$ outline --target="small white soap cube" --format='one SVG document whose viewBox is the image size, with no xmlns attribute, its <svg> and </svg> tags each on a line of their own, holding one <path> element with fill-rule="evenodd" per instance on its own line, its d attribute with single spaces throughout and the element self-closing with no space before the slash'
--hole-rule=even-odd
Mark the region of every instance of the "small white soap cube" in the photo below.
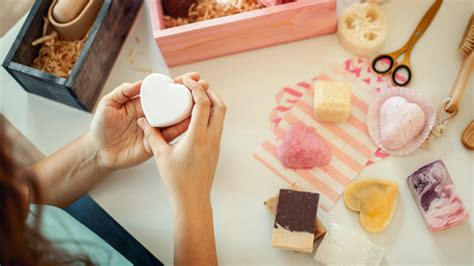
<svg viewBox="0 0 474 266">
<path fill-rule="evenodd" d="M 342 81 L 325 81 L 315 81 L 314 86 L 314 113 L 316 120 L 323 122 L 343 122 L 347 120 L 351 111 L 351 89 L 349 83 Z"/>
<path fill-rule="evenodd" d="M 357 235 L 351 231 L 344 227 L 334 223 L 332 223 L 326 235 L 318 247 L 314 258 L 319 265 L 359 265 L 376 266 L 380 265 L 384 255 L 384 249 Z"/>
</svg>

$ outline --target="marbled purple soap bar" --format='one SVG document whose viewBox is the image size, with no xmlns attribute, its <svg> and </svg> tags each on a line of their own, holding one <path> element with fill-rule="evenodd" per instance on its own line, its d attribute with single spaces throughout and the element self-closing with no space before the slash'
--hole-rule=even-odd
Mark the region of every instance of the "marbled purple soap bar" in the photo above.
<svg viewBox="0 0 474 266">
<path fill-rule="evenodd" d="M 444 164 L 441 160 L 437 160 L 422 167 L 408 177 L 407 182 L 411 192 L 421 211 L 431 231 L 437 231 L 444 230 L 468 220 L 469 216 L 459 195 L 456 191 L 450 176 Z"/>
</svg>

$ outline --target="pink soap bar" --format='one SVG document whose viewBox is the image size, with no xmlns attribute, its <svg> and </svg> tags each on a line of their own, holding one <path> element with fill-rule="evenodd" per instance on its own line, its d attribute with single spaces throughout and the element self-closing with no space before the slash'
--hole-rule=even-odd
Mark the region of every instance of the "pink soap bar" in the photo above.
<svg viewBox="0 0 474 266">
<path fill-rule="evenodd" d="M 455 190 L 452 180 L 444 164 L 441 160 L 437 160 L 422 167 L 409 176 L 407 180 L 409 188 L 423 215 L 431 231 L 441 231 L 462 223 L 469 219 L 469 215 L 463 204 L 462 200 Z"/>
<path fill-rule="evenodd" d="M 282 144 L 278 147 L 277 156 L 283 166 L 294 169 L 305 169 L 312 168 L 316 166 L 322 166 L 328 164 L 331 158 L 332 153 L 327 144 L 318 136 L 313 128 L 305 126 L 301 123 L 297 123 L 292 125 L 286 134 Z"/>
</svg>

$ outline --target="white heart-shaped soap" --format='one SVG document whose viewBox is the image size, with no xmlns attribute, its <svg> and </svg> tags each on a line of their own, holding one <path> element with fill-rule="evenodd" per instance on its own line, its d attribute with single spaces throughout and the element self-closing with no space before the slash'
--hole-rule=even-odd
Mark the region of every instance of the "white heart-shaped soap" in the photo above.
<svg viewBox="0 0 474 266">
<path fill-rule="evenodd" d="M 157 73 L 154 73 L 149 75 L 143 80 L 140 93 L 141 105 L 148 123 L 154 127 L 165 127 L 177 124 L 190 116 L 193 103 L 192 96 L 189 89 L 183 85 L 174 83 L 174 81 L 169 77 L 165 75 Z"/>
<path fill-rule="evenodd" d="M 410 103 L 404 98 L 399 96 L 395 96 L 387 99 L 382 105 L 379 111 L 379 116 L 378 114 L 381 140 L 385 148 L 392 150 L 400 149 L 416 137 L 422 130 L 426 120 L 424 111 L 420 106 L 414 103 Z"/>
</svg>

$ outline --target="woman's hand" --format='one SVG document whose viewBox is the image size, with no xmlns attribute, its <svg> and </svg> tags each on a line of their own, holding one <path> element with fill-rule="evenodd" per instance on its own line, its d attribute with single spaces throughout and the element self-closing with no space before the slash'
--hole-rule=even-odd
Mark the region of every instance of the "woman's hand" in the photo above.
<svg viewBox="0 0 474 266">
<path fill-rule="evenodd" d="M 185 77 L 184 84 L 191 89 L 195 104 L 193 108 L 188 131 L 176 145 L 169 145 L 164 136 L 164 132 L 149 125 L 145 119 L 139 119 L 137 122 L 143 130 L 145 138 L 155 157 L 158 168 L 163 181 L 169 193 L 173 207 L 175 223 L 175 264 L 180 265 L 200 264 L 205 265 L 213 265 L 217 263 L 217 258 L 215 248 L 210 194 L 220 149 L 220 144 L 226 108 L 223 102 L 211 90 L 207 91 L 195 81 Z"/>
<path fill-rule="evenodd" d="M 97 150 L 97 162 L 99 166 L 105 169 L 113 170 L 135 166 L 141 163 L 152 156 L 151 152 L 143 138 L 143 132 L 136 123 L 137 119 L 144 116 L 139 97 L 141 84 L 141 81 L 132 84 L 128 83 L 124 83 L 102 98 L 98 106 L 92 122 L 89 134 L 93 144 Z M 189 118 L 176 125 L 168 128 L 162 129 L 162 134 L 165 141 L 170 142 L 185 131 L 189 124 Z M 200 77 L 199 73 L 189 73 L 185 75 L 207 88 L 207 83 L 203 81 L 199 81 Z M 175 79 L 175 82 L 182 84 L 184 75 Z"/>
<path fill-rule="evenodd" d="M 35 195 L 27 195 L 35 203 L 55 205 L 64 208 L 86 193 L 112 171 L 121 168 L 137 165 L 152 156 L 151 150 L 144 136 L 143 132 L 136 123 L 137 119 L 144 116 L 139 97 L 141 81 L 133 84 L 123 84 L 107 95 L 100 102 L 93 120 L 90 131 L 46 158 L 29 166 L 24 170 L 33 172 L 42 196 L 41 202 Z M 171 127 L 162 129 L 161 134 L 163 141 L 168 142 L 174 139 L 187 129 L 189 123 L 189 119 Z M 199 80 L 199 73 L 189 73 L 186 78 L 207 88 L 208 84 L 204 81 Z M 183 83 L 183 77 L 178 77 L 174 82 Z"/>
<path fill-rule="evenodd" d="M 146 120 L 142 118 L 137 121 L 144 133 L 145 139 L 148 143 L 155 157 L 159 171 L 174 203 L 180 205 L 189 203 L 204 202 L 208 202 L 214 174 L 219 155 L 221 137 L 226 108 L 223 102 L 217 97 L 215 93 L 209 90 L 207 92 L 196 82 L 185 79 L 185 85 L 192 90 L 192 93 L 195 104 L 192 111 L 191 120 L 187 133 L 177 144 L 173 146 L 169 144 L 164 137 L 162 131 L 149 125 Z"/>
</svg>

